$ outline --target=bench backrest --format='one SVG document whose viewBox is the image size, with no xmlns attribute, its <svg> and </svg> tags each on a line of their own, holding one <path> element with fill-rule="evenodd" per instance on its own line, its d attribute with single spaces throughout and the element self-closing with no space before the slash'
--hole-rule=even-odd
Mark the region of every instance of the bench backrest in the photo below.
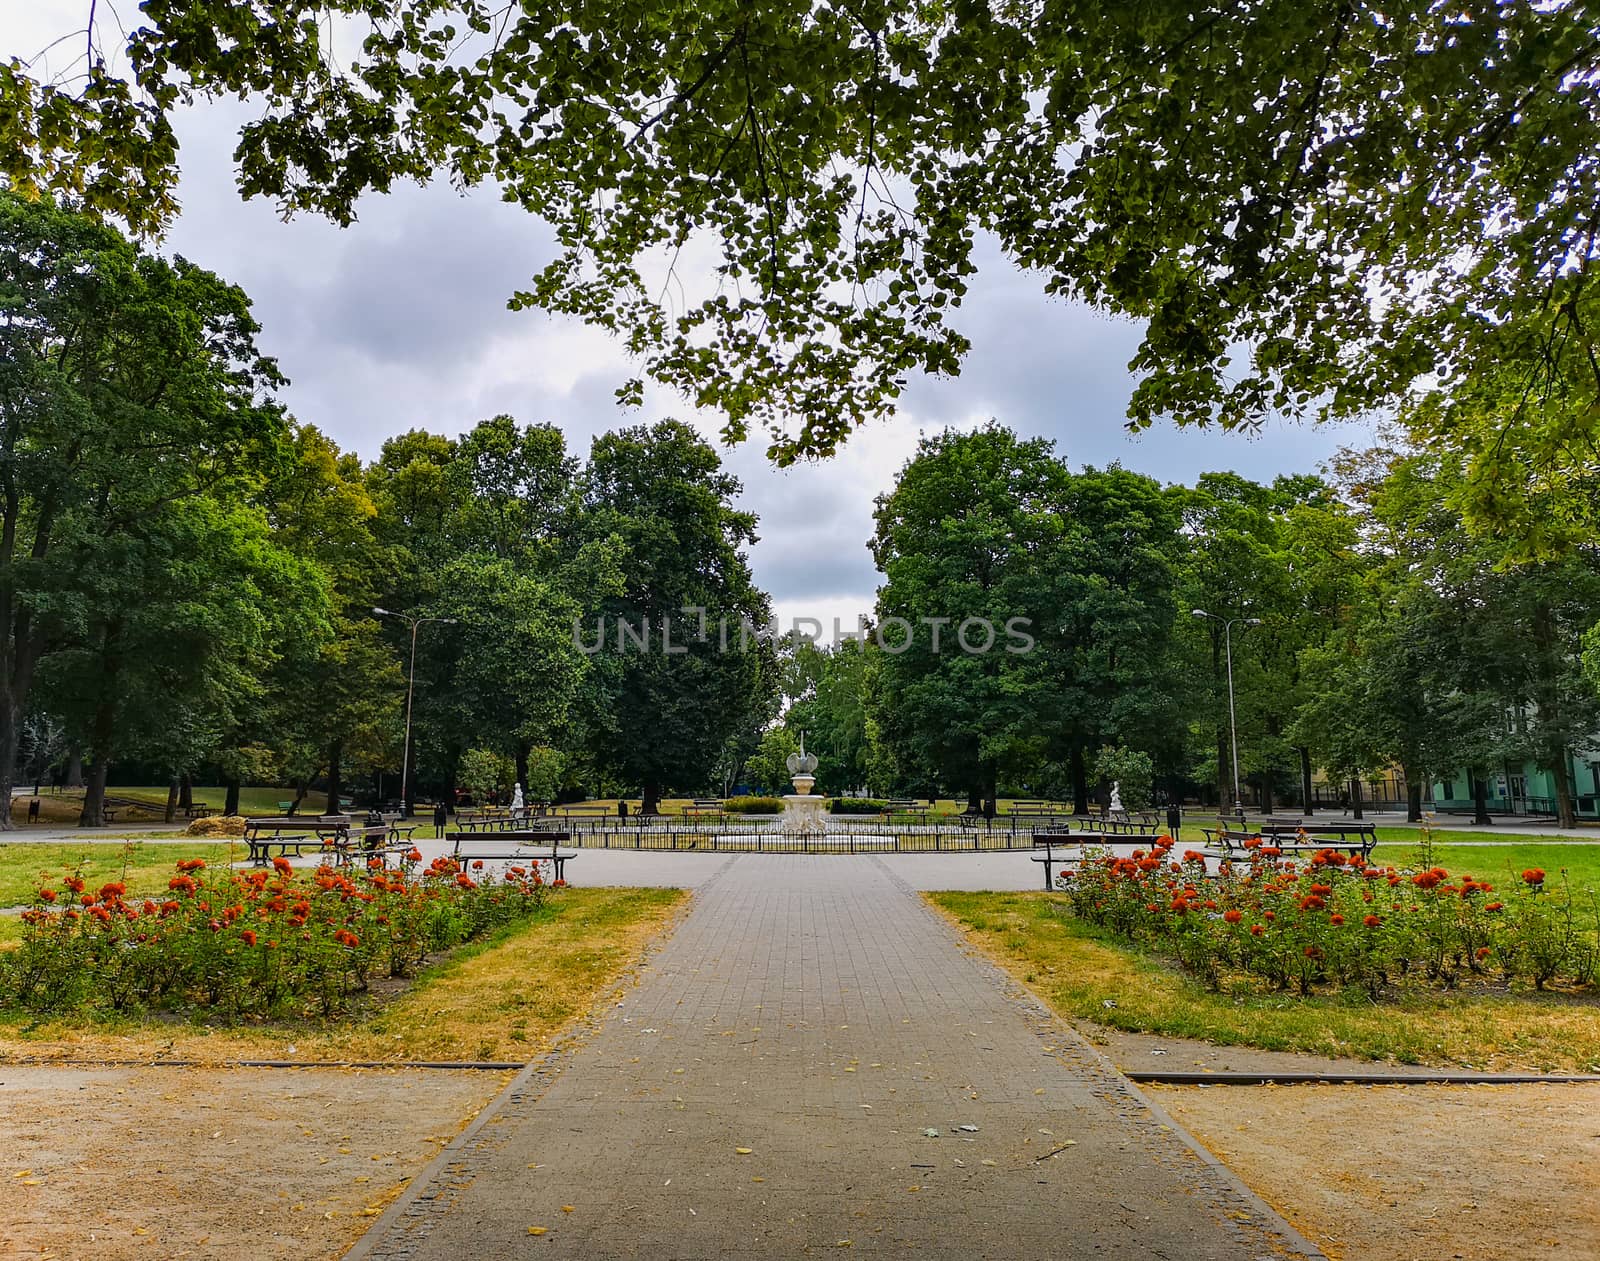
<svg viewBox="0 0 1600 1261">
<path fill-rule="evenodd" d="M 567 832 L 519 830 L 495 832 L 454 832 L 445 834 L 457 851 L 465 844 L 476 848 L 486 843 L 502 843 L 514 846 L 523 846 L 531 844 L 548 844 L 553 848 L 556 844 L 571 840 L 571 834 Z"/>
<path fill-rule="evenodd" d="M 349 821 L 341 819 L 326 819 L 304 816 L 273 816 L 262 818 L 247 818 L 245 824 L 246 832 L 271 831 L 298 831 L 334 834 L 349 830 Z"/>
</svg>

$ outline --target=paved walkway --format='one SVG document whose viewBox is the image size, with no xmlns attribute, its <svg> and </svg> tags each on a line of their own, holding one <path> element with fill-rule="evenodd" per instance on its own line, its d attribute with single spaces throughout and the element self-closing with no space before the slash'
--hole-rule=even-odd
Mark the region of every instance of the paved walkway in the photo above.
<svg viewBox="0 0 1600 1261">
<path fill-rule="evenodd" d="M 745 856 L 723 859 L 697 890 L 693 909 L 629 994 L 588 1037 L 524 1073 L 350 1255 L 373 1259 L 792 1257 L 823 1250 L 929 1258 L 1257 1258 L 1314 1251 L 1228 1173 L 1200 1154 L 1107 1062 L 961 943 L 886 862 L 864 857 Z"/>
</svg>

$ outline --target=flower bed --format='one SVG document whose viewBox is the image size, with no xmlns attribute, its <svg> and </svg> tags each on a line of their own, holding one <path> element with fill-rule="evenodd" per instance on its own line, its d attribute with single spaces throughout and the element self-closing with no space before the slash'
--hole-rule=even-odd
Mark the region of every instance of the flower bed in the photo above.
<svg viewBox="0 0 1600 1261">
<path fill-rule="evenodd" d="M 1322 850 L 1305 861 L 1285 860 L 1277 848 L 1254 841 L 1248 863 L 1223 863 L 1218 874 L 1208 874 L 1204 855 L 1191 849 L 1174 858 L 1172 841 L 1165 839 L 1150 852 L 1137 851 L 1128 859 L 1097 853 L 1058 880 L 1073 913 L 1130 940 L 1152 943 L 1215 988 L 1229 972 L 1255 976 L 1278 990 L 1360 986 L 1375 997 L 1400 978 L 1420 978 L 1450 988 L 1469 975 L 1530 981 L 1538 990 L 1558 981 L 1589 985 L 1596 977 L 1600 912 L 1593 893 L 1552 892 L 1544 870 L 1527 869 L 1514 889 L 1498 892 L 1492 884 L 1432 866 L 1412 873 L 1368 863 L 1333 850 Z"/>
<path fill-rule="evenodd" d="M 17 948 L 0 956 L 0 1002 L 38 1010 L 174 1008 L 198 1005 L 236 1015 L 290 1014 L 318 1008 L 326 1015 L 342 1010 L 374 975 L 407 976 L 430 953 L 453 947 L 532 914 L 544 905 L 549 888 L 537 864 L 511 867 L 502 877 L 485 873 L 479 861 L 470 872 L 446 857 L 420 868 L 421 853 L 413 850 L 400 869 L 343 872 L 325 865 L 301 874 L 284 858 L 253 872 L 209 868 L 198 858 L 181 861 L 163 897 L 128 900 L 124 884 L 112 882 L 90 891 L 77 873 L 37 890 Z"/>
</svg>

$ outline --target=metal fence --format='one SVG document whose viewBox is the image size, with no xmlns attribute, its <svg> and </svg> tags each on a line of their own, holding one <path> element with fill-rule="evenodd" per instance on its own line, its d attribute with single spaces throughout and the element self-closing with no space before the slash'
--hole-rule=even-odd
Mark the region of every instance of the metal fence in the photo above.
<svg viewBox="0 0 1600 1261">
<path fill-rule="evenodd" d="M 903 822 L 863 817 L 826 815 L 826 831 L 806 833 L 789 829 L 780 818 L 665 816 L 617 818 L 583 817 L 538 820 L 534 827 L 569 834 L 564 844 L 582 848 L 712 853 L 839 854 L 977 852 L 1031 849 L 1035 832 L 1066 831 L 1072 816 L 1055 814 L 1046 816 L 1002 815 L 991 820 L 932 815 Z M 1096 826 L 1093 820 L 1076 819 L 1078 827 Z"/>
</svg>

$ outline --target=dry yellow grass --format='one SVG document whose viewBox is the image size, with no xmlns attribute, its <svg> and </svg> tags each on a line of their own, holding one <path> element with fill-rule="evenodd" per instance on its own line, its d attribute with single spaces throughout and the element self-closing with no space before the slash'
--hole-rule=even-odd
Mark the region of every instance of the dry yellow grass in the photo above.
<svg viewBox="0 0 1600 1261">
<path fill-rule="evenodd" d="M 1051 894 L 1040 893 L 940 893 L 925 895 L 978 947 L 1060 1014 L 1129 1031 L 1192 1038 L 1217 1044 L 1429 1065 L 1541 1071 L 1600 1072 L 1600 1002 L 1593 993 L 1447 993 L 1415 988 L 1376 1004 L 1359 992 L 1301 997 L 1244 987 L 1232 992 L 1212 993 L 1161 958 L 1096 935 L 1092 928 L 1053 909 Z"/>
<path fill-rule="evenodd" d="M 342 1021 L 288 1023 L 266 1027 L 211 1027 L 155 1018 L 96 1021 L 84 1017 L 35 1021 L 13 1012 L 0 1026 L 0 1062 L 23 1059 L 147 1060 L 159 1057 L 217 1063 L 242 1059 L 428 1061 L 473 1059 L 526 1061 L 541 1053 L 564 1027 L 625 981 L 625 973 L 640 960 L 648 942 L 671 923 L 688 894 L 670 889 L 570 888 L 562 891 L 550 912 L 533 923 L 477 946 L 467 947 L 429 969 L 388 1004 L 372 1004 L 366 1014 Z"/>
</svg>

